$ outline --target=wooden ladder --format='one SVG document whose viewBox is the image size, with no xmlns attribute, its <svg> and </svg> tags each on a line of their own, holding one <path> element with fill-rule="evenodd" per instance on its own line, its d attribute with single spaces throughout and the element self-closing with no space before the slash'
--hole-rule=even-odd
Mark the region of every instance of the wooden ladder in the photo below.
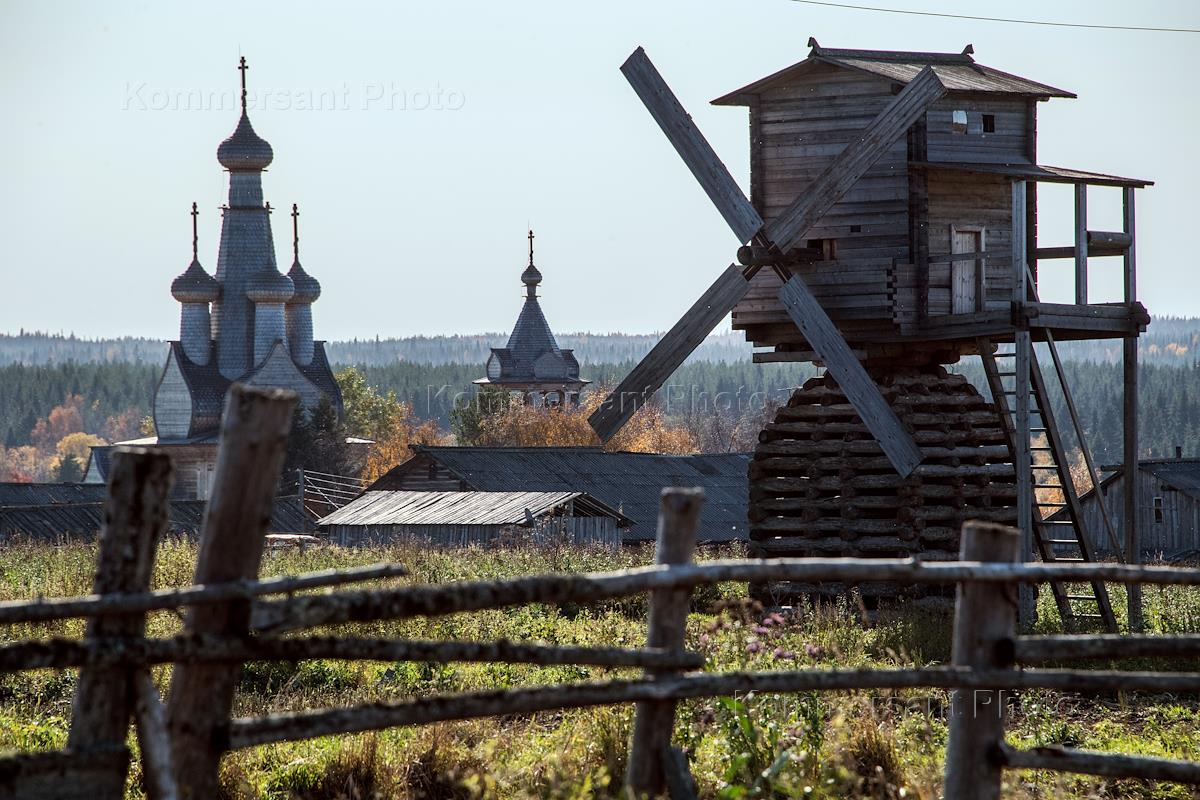
<svg viewBox="0 0 1200 800">
<path fill-rule="evenodd" d="M 1031 347 L 1030 370 L 1030 425 L 1029 429 L 1033 494 L 1032 530 L 1034 543 L 1042 562 L 1094 562 L 1095 554 L 1059 431 L 1052 412 L 1046 385 L 1036 356 Z M 979 350 L 989 387 L 1014 459 L 1019 435 L 1011 400 L 1015 397 L 1016 354 L 1013 345 L 1002 351 L 989 339 L 980 339 Z M 1079 589 L 1060 582 L 1049 583 L 1064 625 L 1072 630 L 1098 621 L 1107 632 L 1117 632 L 1117 624 L 1104 582 L 1094 581 Z M 1068 392 L 1052 338 L 1047 337 L 1063 391 Z M 1047 494 L 1056 491 L 1062 499 L 1044 500 Z M 1088 465 L 1095 479 L 1092 460 L 1087 452 Z M 1110 538 L 1114 538 L 1110 522 L 1106 517 Z M 1080 445 L 1086 450 L 1086 444 L 1080 435 Z M 1073 412 L 1073 403 L 1068 403 L 1068 410 Z"/>
</svg>

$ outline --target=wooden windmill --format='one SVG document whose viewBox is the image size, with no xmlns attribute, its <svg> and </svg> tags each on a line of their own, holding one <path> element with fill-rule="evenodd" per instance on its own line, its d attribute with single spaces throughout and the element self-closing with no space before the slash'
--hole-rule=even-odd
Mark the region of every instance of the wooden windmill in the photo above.
<svg viewBox="0 0 1200 800">
<path fill-rule="evenodd" d="M 751 198 L 747 199 L 640 47 L 621 68 L 624 75 L 740 241 L 737 257 L 589 419 L 605 442 L 646 402 L 727 314 L 757 347 L 755 361 L 814 361 L 827 371 L 800 388 L 764 431 L 750 469 L 752 546 L 762 555 L 821 555 L 955 557 L 960 522 L 978 517 L 1022 525 L 1028 558 L 1092 560 L 1101 542 L 1085 529 L 1066 460 L 1063 432 L 1055 424 L 1032 342 L 1048 342 L 1078 439 L 1091 463 L 1053 345 L 1055 338 L 1126 338 L 1127 362 L 1136 364 L 1136 338 L 1149 319 L 1133 293 L 1133 189 L 1148 182 L 1036 165 L 1036 103 L 1073 94 L 977 64 L 969 47 L 957 54 L 828 49 L 811 40 L 809 58 L 713 102 L 750 108 Z M 1076 185 L 1076 241 L 1073 247 L 1039 248 L 1036 241 L 1036 183 L 1066 182 Z M 1087 256 L 1123 255 L 1126 263 L 1124 300 L 1115 304 L 1087 302 Z M 1086 186 L 1121 186 L 1126 209 L 1125 231 L 1113 233 L 1086 230 Z M 1038 259 L 1073 258 L 1077 290 L 1074 304 L 1041 303 L 1036 292 Z M 1103 585 L 1080 595 L 1053 587 L 1063 616 L 1115 624 Z M 974 353 L 983 357 L 993 401 L 942 366 Z M 1137 535 L 1129 514 L 1123 547 L 1108 519 L 1105 543 L 1120 553 Z M 773 589 L 778 594 L 838 594 L 843 587 L 792 586 Z M 865 599 L 919 591 L 911 587 L 863 587 Z M 1044 519 L 1064 507 L 1071 521 L 1060 527 Z M 1136 455 L 1136 425 L 1127 412 L 1127 436 Z"/>
</svg>

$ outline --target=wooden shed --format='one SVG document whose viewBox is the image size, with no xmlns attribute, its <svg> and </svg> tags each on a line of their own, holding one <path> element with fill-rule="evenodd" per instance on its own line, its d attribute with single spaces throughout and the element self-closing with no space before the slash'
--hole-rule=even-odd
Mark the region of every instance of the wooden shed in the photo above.
<svg viewBox="0 0 1200 800">
<path fill-rule="evenodd" d="M 317 522 L 319 529 L 328 533 L 332 543 L 344 546 L 358 546 L 415 540 L 443 547 L 460 547 L 525 541 L 542 542 L 561 541 L 579 544 L 601 544 L 617 548 L 621 542 L 621 531 L 632 524 L 631 520 L 605 504 L 583 493 L 575 491 L 542 492 L 538 491 L 379 491 L 368 492 Z"/>
<path fill-rule="evenodd" d="M 1200 458 L 1177 458 L 1171 459 L 1141 460 L 1138 465 L 1134 496 L 1138 526 L 1141 532 L 1142 554 L 1145 559 L 1164 558 L 1174 560 L 1200 557 Z M 1126 481 L 1121 467 L 1112 467 L 1115 471 L 1101 482 L 1099 496 L 1093 490 L 1079 496 L 1089 531 L 1103 531 L 1100 503 L 1104 506 L 1118 531 L 1124 527 Z M 1101 537 L 1094 545 L 1098 552 L 1111 556 L 1113 547 Z M 1059 515 L 1048 518 L 1055 521 Z"/>
</svg>

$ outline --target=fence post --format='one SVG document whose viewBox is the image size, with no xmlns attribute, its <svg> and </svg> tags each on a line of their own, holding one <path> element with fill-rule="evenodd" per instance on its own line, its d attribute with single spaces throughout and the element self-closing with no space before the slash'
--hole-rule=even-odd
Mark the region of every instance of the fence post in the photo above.
<svg viewBox="0 0 1200 800">
<path fill-rule="evenodd" d="M 1004 690 L 960 690 L 951 692 L 949 735 L 946 758 L 944 796 L 948 800 L 996 800 L 1000 797 L 1002 765 L 1000 754 L 1006 716 Z M 1018 615 L 1018 588 L 1016 584 L 960 582 L 957 589 L 951 664 L 960 667 L 995 669 L 1011 667 Z M 962 561 L 1015 563 L 1021 559 L 1021 532 L 1011 527 L 969 520 L 963 526 L 960 555 Z"/>
<path fill-rule="evenodd" d="M 112 472 L 104 508 L 104 523 L 100 537 L 93 594 L 138 592 L 149 590 L 158 540 L 168 523 L 171 463 L 168 455 L 143 449 L 119 448 L 113 455 Z M 126 667 L 82 668 L 73 699 L 72 717 L 67 748 L 74 753 L 124 746 L 135 701 L 131 670 Z M 144 613 L 92 617 L 88 620 L 84 639 L 93 641 L 109 638 L 138 638 L 144 633 Z M 87 796 L 100 800 L 123 798 L 128 764 L 124 760 L 119 770 L 98 772 L 86 788 Z"/>
<path fill-rule="evenodd" d="M 663 757 L 670 745 L 674 724 L 676 700 L 638 702 L 625 785 L 634 797 L 659 795 L 665 788 Z M 674 565 L 691 563 L 694 552 L 700 509 L 705 497 L 701 488 L 664 488 L 661 495 L 656 544 L 656 565 Z M 655 590 L 649 597 L 647 646 L 675 650 L 682 649 L 691 593 L 689 589 Z M 673 670 L 647 670 L 648 676 L 657 677 L 672 674 Z"/>
<path fill-rule="evenodd" d="M 254 388 L 234 384 L 226 397 L 214 484 L 206 512 L 194 580 L 197 585 L 256 578 L 285 452 L 287 436 L 296 400 L 295 392 Z M 171 741 L 171 762 L 181 800 L 208 800 L 218 795 L 218 764 L 223 748 L 220 735 L 229 719 L 235 687 L 241 670 L 240 664 L 200 664 L 176 663 L 167 706 L 167 723 Z M 224 603 L 191 607 L 185 622 L 185 634 L 246 635 L 251 604 L 244 599 Z"/>
</svg>

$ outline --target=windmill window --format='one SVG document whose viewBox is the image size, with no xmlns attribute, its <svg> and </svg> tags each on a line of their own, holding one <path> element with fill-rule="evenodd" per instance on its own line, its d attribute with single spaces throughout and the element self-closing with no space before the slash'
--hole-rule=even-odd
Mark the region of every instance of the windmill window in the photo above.
<svg viewBox="0 0 1200 800">
<path fill-rule="evenodd" d="M 809 239 L 806 243 L 808 249 L 820 251 L 820 259 L 830 261 L 837 260 L 837 239 Z"/>
<path fill-rule="evenodd" d="M 862 229 L 862 225 L 850 225 L 850 233 L 861 233 Z"/>
<path fill-rule="evenodd" d="M 995 114 L 982 114 L 982 128 L 984 133 L 995 133 Z"/>
<path fill-rule="evenodd" d="M 966 134 L 968 125 L 967 114 L 965 110 L 954 110 L 952 113 L 952 132 L 959 134 Z"/>
<path fill-rule="evenodd" d="M 1163 498 L 1161 496 L 1153 498 L 1154 522 L 1160 524 L 1164 522 L 1164 513 Z"/>
</svg>

